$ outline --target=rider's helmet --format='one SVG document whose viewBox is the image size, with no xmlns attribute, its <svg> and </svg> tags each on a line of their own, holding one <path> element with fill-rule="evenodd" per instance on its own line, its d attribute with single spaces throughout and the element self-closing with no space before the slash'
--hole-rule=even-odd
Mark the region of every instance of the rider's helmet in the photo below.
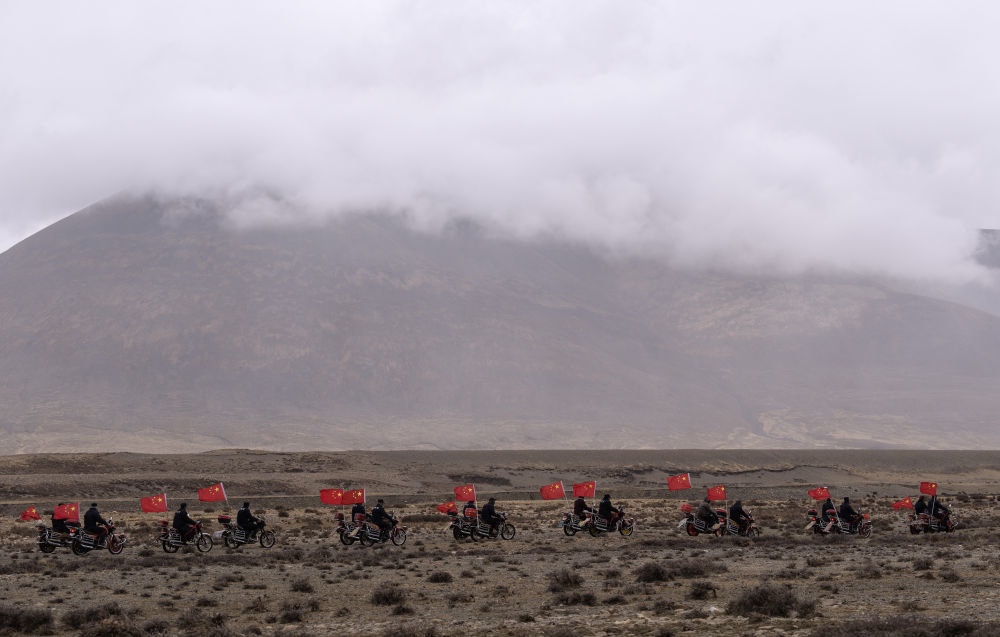
<svg viewBox="0 0 1000 637">
<path fill-rule="evenodd" d="M 610 500 L 611 498 L 610 494 L 606 494 L 603 496 L 603 500 Z"/>
<path fill-rule="evenodd" d="M 494 497 L 490 497 L 489 499 L 489 503 L 495 503 L 495 499 Z"/>
</svg>

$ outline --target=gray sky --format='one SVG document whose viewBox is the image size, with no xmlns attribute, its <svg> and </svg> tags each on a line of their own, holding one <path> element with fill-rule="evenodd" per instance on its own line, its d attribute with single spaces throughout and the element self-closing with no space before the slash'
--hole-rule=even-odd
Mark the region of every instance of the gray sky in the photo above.
<svg viewBox="0 0 1000 637">
<path fill-rule="evenodd" d="M 962 282 L 981 274 L 968 261 L 976 226 L 999 226 L 1000 176 L 1000 76 L 995 67 L 1000 55 L 1000 3 L 866 2 L 557 2 L 73 3 L 0 1 L 0 250 L 69 212 L 121 190 L 232 196 L 246 201 L 235 214 L 243 223 L 283 223 L 372 208 L 404 211 L 420 226 L 433 228 L 457 215 L 471 216 L 506 232 L 528 237 L 560 235 L 685 264 L 798 272 L 830 269 Z M 253 197 L 261 191 L 279 193 L 285 204 Z"/>
</svg>

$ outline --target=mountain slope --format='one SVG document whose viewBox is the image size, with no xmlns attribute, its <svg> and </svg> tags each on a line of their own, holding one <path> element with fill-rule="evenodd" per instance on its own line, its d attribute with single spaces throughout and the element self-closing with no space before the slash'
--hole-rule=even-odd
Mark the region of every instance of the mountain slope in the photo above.
<svg viewBox="0 0 1000 637">
<path fill-rule="evenodd" d="M 1000 439 L 991 426 L 1000 366 L 991 355 L 1000 343 L 1000 319 L 961 306 L 897 292 L 862 281 L 750 279 L 711 273 L 678 272 L 648 261 L 606 259 L 578 246 L 498 240 L 459 224 L 439 236 L 416 233 L 392 217 L 362 216 L 319 227 L 236 230 L 208 203 L 118 198 L 70 216 L 0 255 L 0 426 L 15 451 L 118 448 L 156 450 L 234 446 L 294 449 L 384 447 L 487 448 L 725 446 L 995 446 Z"/>
</svg>

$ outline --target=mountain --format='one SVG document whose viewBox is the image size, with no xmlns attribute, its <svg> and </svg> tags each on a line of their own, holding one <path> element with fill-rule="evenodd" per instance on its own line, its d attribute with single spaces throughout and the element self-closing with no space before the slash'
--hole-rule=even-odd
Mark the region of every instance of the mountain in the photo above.
<svg viewBox="0 0 1000 637">
<path fill-rule="evenodd" d="M 788 279 L 676 270 L 654 261 L 610 256 L 556 241 L 516 241 L 493 237 L 471 224 L 455 223 L 439 234 L 420 233 L 393 216 L 358 215 L 325 224 L 240 228 L 227 221 L 224 205 L 201 201 L 117 197 L 61 220 L 0 255 L 0 428 L 8 452 L 87 450 L 187 451 L 223 447 L 287 449 L 408 448 L 800 447 L 996 447 L 1000 441 L 994 422 L 1000 386 L 1000 318 L 958 304 L 897 291 L 873 281 L 811 277 Z"/>
</svg>

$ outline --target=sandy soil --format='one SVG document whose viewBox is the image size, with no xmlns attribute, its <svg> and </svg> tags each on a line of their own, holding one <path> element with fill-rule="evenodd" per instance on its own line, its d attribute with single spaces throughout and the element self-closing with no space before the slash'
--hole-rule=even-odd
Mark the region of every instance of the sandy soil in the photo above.
<svg viewBox="0 0 1000 637">
<path fill-rule="evenodd" d="M 979 623 L 999 621 L 998 546 L 995 454 L 968 452 L 858 452 L 857 464 L 847 464 L 854 452 L 836 452 L 837 462 L 820 452 L 636 452 L 593 454 L 538 452 L 292 454 L 225 452 L 178 457 L 125 454 L 74 456 L 16 456 L 0 458 L 0 629 L 31 628 L 54 634 L 135 634 L 270 634 L 515 635 L 690 634 L 813 635 L 833 629 L 858 634 L 970 634 Z M 277 532 L 276 547 L 247 546 L 233 550 L 218 544 L 208 553 L 165 554 L 158 544 L 155 523 L 162 515 L 138 513 L 138 496 L 156 493 L 155 485 L 169 485 L 168 495 L 222 480 L 234 501 L 249 496 Z M 48 511 L 56 501 L 96 499 L 130 537 L 122 556 L 94 552 L 78 558 L 64 548 L 49 556 L 36 551 L 34 525 L 14 519 L 27 502 Z M 405 546 L 343 546 L 333 531 L 333 507 L 320 506 L 314 488 L 338 486 L 366 486 L 371 497 L 381 493 L 410 529 Z M 538 501 L 537 486 L 559 479 L 569 482 L 593 477 L 638 519 L 634 536 L 566 537 L 556 524 L 567 503 Z M 680 501 L 701 497 L 703 487 L 720 481 L 753 510 L 764 532 L 759 540 L 686 536 L 676 528 Z M 448 520 L 432 508 L 466 478 L 475 478 L 481 496 L 496 494 L 518 531 L 512 541 L 457 541 L 443 530 Z M 826 483 L 874 517 L 874 537 L 817 537 L 805 532 L 806 488 Z M 963 523 L 954 534 L 910 536 L 903 515 L 888 506 L 896 498 L 914 494 L 919 479 L 937 479 Z M 741 608 L 738 601 L 761 583 L 791 592 L 789 599 L 765 599 Z M 689 468 L 697 488 L 668 495 L 663 487 L 665 475 Z M 190 499 L 195 514 L 215 530 L 226 503 L 203 506 Z M 985 626 L 979 634 L 1000 634 L 1000 626 Z"/>
</svg>

